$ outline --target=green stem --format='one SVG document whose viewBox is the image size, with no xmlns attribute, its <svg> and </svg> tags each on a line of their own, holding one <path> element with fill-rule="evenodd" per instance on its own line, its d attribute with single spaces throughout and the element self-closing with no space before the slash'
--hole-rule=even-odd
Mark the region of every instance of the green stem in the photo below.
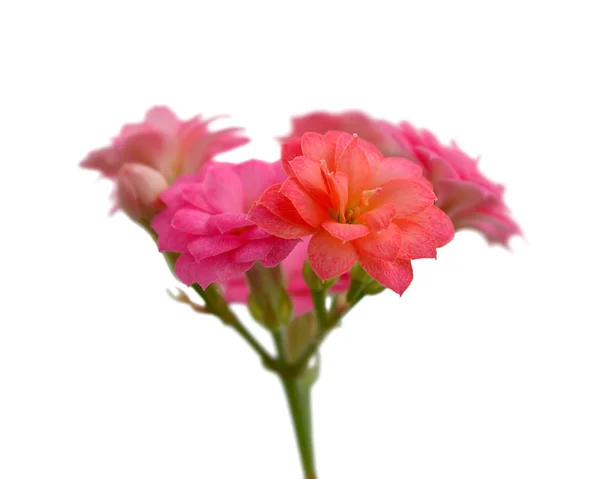
<svg viewBox="0 0 600 479">
<path fill-rule="evenodd" d="M 215 286 L 211 285 L 204 289 L 197 284 L 193 284 L 192 288 L 202 297 L 209 312 L 220 318 L 224 324 L 230 326 L 240 334 L 240 335 L 260 357 L 264 365 L 269 369 L 274 370 L 278 368 L 278 363 L 262 346 L 239 320 L 233 311 L 232 311 Z"/>
<path fill-rule="evenodd" d="M 281 376 L 282 381 L 293 423 L 303 469 L 306 479 L 316 479 L 314 452 L 312 437 L 312 422 L 310 393 L 310 389 L 303 384 L 301 379 Z"/>
<path fill-rule="evenodd" d="M 325 329 L 327 326 L 327 320 L 326 297 L 326 290 L 311 290 L 312 297 L 317 319 L 318 328 L 320 331 Z"/>
<path fill-rule="evenodd" d="M 300 376 L 290 376 L 283 373 L 279 373 L 286 396 L 290 413 L 292 420 L 305 478 L 306 479 L 317 479 L 314 454 L 314 449 L 312 437 L 312 416 L 310 392 L 311 385 Z M 288 360 L 285 348 L 282 331 L 278 330 L 273 332 L 274 340 L 280 360 L 287 362 Z"/>
</svg>

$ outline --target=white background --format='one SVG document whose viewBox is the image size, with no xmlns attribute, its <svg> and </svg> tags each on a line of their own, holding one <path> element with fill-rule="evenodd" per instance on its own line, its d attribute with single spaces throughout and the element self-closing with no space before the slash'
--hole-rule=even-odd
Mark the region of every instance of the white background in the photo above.
<svg viewBox="0 0 600 479">
<path fill-rule="evenodd" d="M 481 168 L 492 178 L 507 185 L 507 200 L 527 238 L 512 241 L 512 252 L 488 246 L 477 233 L 463 232 L 433 260 L 415 261 L 415 281 L 401 300 L 390 292 L 362 303 L 324 346 L 322 375 L 314 393 L 315 426 L 319 479 L 360 478 L 446 479 L 600 478 L 600 315 L 598 307 L 598 194 L 600 111 L 598 59 L 599 34 L 594 1 L 408 2 L 223 2 L 54 1 L 4 2 L 0 8 L 2 189 L 0 339 L 0 477 L 4 479 L 300 478 L 300 468 L 281 387 L 232 331 L 169 300 L 164 289 L 176 285 L 148 237 L 121 215 L 108 218 L 110 185 L 76 166 L 89 150 L 104 145 L 124 122 L 138 121 L 153 104 L 168 104 L 182 117 L 230 113 L 230 124 L 245 125 L 254 142 L 222 159 L 277 158 L 275 136 L 287 132 L 290 116 L 311 110 L 359 108 L 392 121 L 406 119 L 435 131 L 444 141 L 455 138 L 468 153 L 482 155 Z"/>
</svg>

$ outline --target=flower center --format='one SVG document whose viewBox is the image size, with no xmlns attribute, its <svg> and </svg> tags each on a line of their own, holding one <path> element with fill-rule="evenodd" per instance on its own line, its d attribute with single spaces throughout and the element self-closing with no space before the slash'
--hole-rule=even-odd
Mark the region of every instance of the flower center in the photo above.
<svg viewBox="0 0 600 479">
<path fill-rule="evenodd" d="M 343 223 L 347 223 L 351 224 L 355 222 L 362 213 L 368 211 L 369 204 L 371 199 L 376 196 L 382 191 L 382 187 L 378 187 L 373 189 L 368 190 L 364 190 L 361 195 L 357 206 L 348 205 L 348 207 L 342 215 L 342 211 L 338 214 L 337 221 Z"/>
</svg>

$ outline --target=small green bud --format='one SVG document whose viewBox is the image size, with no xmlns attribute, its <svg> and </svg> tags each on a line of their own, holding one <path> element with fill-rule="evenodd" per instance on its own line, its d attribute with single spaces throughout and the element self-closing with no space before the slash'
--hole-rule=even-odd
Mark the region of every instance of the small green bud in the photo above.
<svg viewBox="0 0 600 479">
<path fill-rule="evenodd" d="M 373 280 L 372 282 L 365 286 L 363 292 L 364 290 L 365 294 L 371 295 L 375 295 L 380 293 L 386 289 L 385 287 L 376 281 Z"/>
<path fill-rule="evenodd" d="M 322 291 L 325 289 L 325 285 L 323 281 L 318 277 L 308 262 L 307 260 L 303 265 L 302 274 L 304 279 L 309 289 L 316 291 Z"/>
<path fill-rule="evenodd" d="M 245 274 L 250 287 L 249 308 L 250 312 L 254 319 L 265 327 L 270 330 L 275 330 L 287 325 L 292 318 L 293 308 L 291 300 L 283 285 L 279 267 L 273 268 L 265 268 L 257 263 Z"/>
<path fill-rule="evenodd" d="M 324 281 L 319 278 L 314 271 L 307 260 L 303 266 L 302 274 L 305 281 L 310 290 L 317 291 L 322 291 L 326 290 L 330 288 L 336 283 L 339 278 L 338 277 L 329 279 Z"/>
<path fill-rule="evenodd" d="M 316 319 L 313 312 L 311 312 L 293 319 L 285 330 L 284 333 L 286 352 L 290 361 L 295 361 L 303 350 L 315 335 L 317 330 Z"/>
<path fill-rule="evenodd" d="M 363 283 L 369 283 L 373 281 L 370 275 L 361 267 L 359 263 L 356 263 L 351 270 L 351 276 L 352 280 Z"/>
</svg>

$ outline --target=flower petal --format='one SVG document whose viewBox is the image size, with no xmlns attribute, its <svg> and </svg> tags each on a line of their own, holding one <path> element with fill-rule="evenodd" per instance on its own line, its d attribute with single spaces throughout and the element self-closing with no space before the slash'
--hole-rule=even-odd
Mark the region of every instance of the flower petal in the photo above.
<svg viewBox="0 0 600 479">
<path fill-rule="evenodd" d="M 389 261 L 394 261 L 397 257 L 402 245 L 402 237 L 401 232 L 397 225 L 391 223 L 386 230 L 378 232 L 373 232 L 366 237 L 357 239 L 354 244 L 361 255 L 366 255 Z"/>
<path fill-rule="evenodd" d="M 207 168 L 206 177 L 204 181 L 204 195 L 207 202 L 219 212 L 226 212 L 245 213 L 243 199 L 243 184 L 239 177 L 233 170 L 229 164 L 212 164 Z"/>
<path fill-rule="evenodd" d="M 325 231 L 320 231 L 312 237 L 308 246 L 308 258 L 311 266 L 319 278 L 326 280 L 336 277 L 346 272 L 355 264 L 358 259 L 358 253 L 351 242 L 345 242 L 333 237 Z"/>
<path fill-rule="evenodd" d="M 264 267 L 270 268 L 279 265 L 292 251 L 295 247 L 300 241 L 299 239 L 291 240 L 284 239 L 278 238 L 273 238 L 274 245 L 267 255 L 265 259 L 260 261 Z"/>
<path fill-rule="evenodd" d="M 314 197 L 317 202 L 327 208 L 331 206 L 326 182 L 323 175 L 320 161 L 306 156 L 300 156 L 289 162 L 289 166 L 300 183 L 310 195 Z"/>
<path fill-rule="evenodd" d="M 395 179 L 411 179 L 416 180 L 422 176 L 423 170 L 421 166 L 409 160 L 402 158 L 389 157 L 383 159 L 378 166 L 372 182 L 374 186 L 378 186 Z"/>
<path fill-rule="evenodd" d="M 217 235 L 213 236 L 200 236 L 191 241 L 188 245 L 188 250 L 197 262 L 205 258 L 216 256 L 239 247 L 245 243 L 245 240 L 240 238 L 239 236 L 227 235 Z"/>
<path fill-rule="evenodd" d="M 363 149 L 359 147 L 357 137 L 354 137 L 343 150 L 337 160 L 337 170 L 347 174 L 348 176 L 348 197 L 350 202 L 354 201 L 358 202 L 361 193 L 369 187 L 371 180 L 371 170 L 369 161 Z M 340 144 L 338 139 L 338 145 Z"/>
<path fill-rule="evenodd" d="M 280 191 L 282 184 L 278 184 L 270 187 L 266 190 L 256 204 L 261 204 L 277 216 L 290 223 L 299 225 L 303 227 L 310 228 L 310 226 L 302 217 L 298 212 L 293 203 L 284 195 Z"/>
<path fill-rule="evenodd" d="M 251 206 L 262 194 L 267 188 L 276 182 L 276 174 L 279 169 L 283 173 L 281 165 L 278 163 L 272 164 L 257 160 L 249 160 L 234 166 L 234 169 L 238 176 L 242 179 L 244 196 L 244 210 L 247 211 Z"/>
<path fill-rule="evenodd" d="M 253 222 L 265 231 L 280 238 L 293 239 L 300 238 L 314 233 L 314 228 L 307 225 L 302 225 L 294 224 L 271 212 L 268 208 L 261 204 L 255 204 L 248 214 L 248 219 Z"/>
<path fill-rule="evenodd" d="M 361 215 L 357 219 L 357 221 L 365 223 L 370 228 L 375 231 L 380 231 L 385 229 L 390 225 L 391 221 L 396 215 L 396 208 L 391 204 L 385 204 L 370 210 Z"/>
<path fill-rule="evenodd" d="M 299 214 L 310 226 L 317 227 L 323 222 L 328 220 L 329 216 L 326 211 L 303 187 L 296 178 L 290 178 L 283 183 L 281 187 L 280 192 L 289 199 L 296 209 Z"/>
<path fill-rule="evenodd" d="M 430 206 L 425 209 L 416 215 L 412 216 L 407 219 L 421 226 L 431 233 L 435 240 L 437 248 L 444 246 L 452 240 L 454 236 L 454 227 L 449 217 L 440 209 L 434 206 Z"/>
<path fill-rule="evenodd" d="M 302 151 L 301 142 L 300 138 L 291 138 L 283 143 L 281 147 L 281 161 L 283 168 L 288 176 L 293 177 L 294 174 L 289 163 L 298 156 L 302 156 Z"/>
<path fill-rule="evenodd" d="M 330 220 L 323 223 L 322 227 L 334 237 L 345 242 L 354 240 L 365 236 L 370 233 L 370 229 L 367 225 L 361 224 L 343 224 Z"/>
<path fill-rule="evenodd" d="M 436 242 L 432 234 L 424 228 L 419 225 L 408 220 L 396 220 L 395 223 L 400 230 L 402 243 L 398 253 L 398 258 L 405 259 L 432 258 L 436 258 Z"/>
<path fill-rule="evenodd" d="M 328 141 L 326 137 L 318 133 L 308 132 L 303 135 L 301 141 L 302 154 L 307 157 L 311 158 L 320 162 L 322 160 L 328 161 L 326 160 L 334 153 L 335 143 Z"/>
<path fill-rule="evenodd" d="M 360 263 L 364 270 L 374 279 L 384 286 L 401 295 L 402 295 L 412 281 L 413 277 L 412 267 L 410 261 L 402 260 L 398 260 L 394 262 L 380 259 L 368 256 L 360 256 Z"/>
<path fill-rule="evenodd" d="M 180 280 L 189 285 L 197 282 L 203 289 L 217 281 L 225 281 L 234 277 L 248 270 L 255 263 L 251 262 L 238 263 L 233 261 L 231 253 L 225 253 L 220 255 L 203 259 L 196 262 L 191 254 L 182 254 L 179 258 L 175 267 L 175 271 Z"/>
<path fill-rule="evenodd" d="M 210 215 L 197 209 L 185 207 L 176 211 L 171 221 L 171 226 L 177 230 L 193 234 L 208 234 L 210 230 L 208 229 L 207 224 Z"/>
<path fill-rule="evenodd" d="M 376 207 L 386 204 L 390 204 L 394 206 L 396 210 L 396 216 L 400 218 L 415 215 L 427 207 L 433 204 L 435 197 L 434 192 L 418 182 L 410 180 L 398 179 L 400 180 L 393 180 L 383 184 L 381 193 L 373 197 L 370 203 L 372 207 Z"/>
<path fill-rule="evenodd" d="M 207 220 L 207 226 L 210 228 L 216 228 L 221 234 L 236 229 L 255 225 L 247 219 L 245 214 L 235 213 L 223 213 L 212 216 Z"/>
</svg>

